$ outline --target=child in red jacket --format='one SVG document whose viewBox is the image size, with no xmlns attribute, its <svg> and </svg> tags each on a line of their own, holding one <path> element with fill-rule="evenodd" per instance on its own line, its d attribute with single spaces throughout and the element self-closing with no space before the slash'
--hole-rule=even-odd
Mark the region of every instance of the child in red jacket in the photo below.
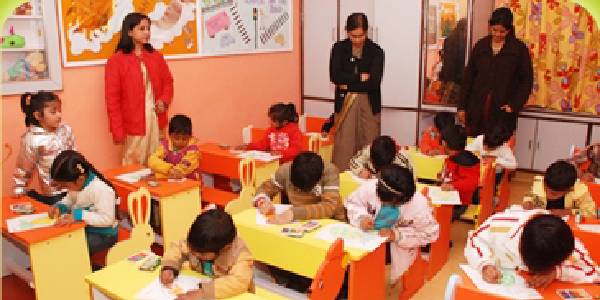
<svg viewBox="0 0 600 300">
<path fill-rule="evenodd" d="M 467 136 L 464 128 L 459 125 L 450 125 L 442 130 L 442 142 L 448 154 L 448 158 L 445 160 L 444 167 L 442 174 L 442 182 L 441 189 L 445 191 L 457 190 L 462 204 L 454 207 L 453 219 L 457 219 L 466 210 L 467 206 L 471 203 L 479 184 L 480 172 L 480 162 L 478 157 L 471 152 L 465 149 Z"/>
<path fill-rule="evenodd" d="M 297 124 L 298 120 L 298 116 L 294 104 L 276 103 L 269 108 L 268 115 L 271 121 L 271 125 L 267 130 L 263 138 L 248 145 L 247 150 L 253 150 L 270 151 L 271 153 L 281 155 L 281 163 L 292 161 L 301 151 L 302 135 Z"/>
<path fill-rule="evenodd" d="M 446 154 L 444 146 L 442 145 L 441 130 L 447 126 L 455 124 L 455 117 L 454 113 L 450 112 L 440 112 L 435 115 L 433 125 L 424 130 L 419 141 L 419 150 L 424 154 L 433 156 L 434 155 L 441 155 Z"/>
</svg>

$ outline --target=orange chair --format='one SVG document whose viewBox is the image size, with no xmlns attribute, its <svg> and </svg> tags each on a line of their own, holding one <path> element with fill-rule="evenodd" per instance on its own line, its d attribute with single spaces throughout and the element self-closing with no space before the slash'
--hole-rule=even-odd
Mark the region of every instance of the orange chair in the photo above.
<svg viewBox="0 0 600 300">
<path fill-rule="evenodd" d="M 509 179 L 511 171 L 507 170 L 506 170 L 503 175 L 499 185 L 499 201 L 495 209 L 495 212 L 500 212 L 505 210 L 508 206 L 510 198 L 511 192 L 510 183 Z"/>
<path fill-rule="evenodd" d="M 403 274 L 401 279 L 403 284 L 402 291 L 399 296 L 399 300 L 409 299 L 424 285 L 425 281 L 425 276 L 427 272 L 428 268 L 428 264 L 422 258 L 419 249 L 417 256 L 415 260 L 409 269 Z"/>
<path fill-rule="evenodd" d="M 591 182 L 586 182 L 586 184 L 588 187 L 588 189 L 596 205 L 596 208 L 600 208 L 600 184 L 595 183 Z"/>
<path fill-rule="evenodd" d="M 480 183 L 481 188 L 480 193 L 480 197 L 479 212 L 477 218 L 477 224 L 479 225 L 483 223 L 489 217 L 493 214 L 494 210 L 494 205 L 493 201 L 494 197 L 495 181 L 495 166 L 494 161 L 490 159 L 487 159 L 483 161 Z"/>
<path fill-rule="evenodd" d="M 347 259 L 343 249 L 343 239 L 337 239 L 330 247 L 326 256 L 315 276 L 309 289 L 308 295 L 310 300 L 322 300 L 335 299 L 339 292 L 344 280 L 344 276 L 347 264 Z"/>
</svg>

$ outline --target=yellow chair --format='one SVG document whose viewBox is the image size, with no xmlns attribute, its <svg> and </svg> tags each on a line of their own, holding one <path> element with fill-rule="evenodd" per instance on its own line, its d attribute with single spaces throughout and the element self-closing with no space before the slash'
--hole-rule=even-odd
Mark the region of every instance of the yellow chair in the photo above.
<svg viewBox="0 0 600 300">
<path fill-rule="evenodd" d="M 240 161 L 239 170 L 239 174 L 241 186 L 240 194 L 238 198 L 228 203 L 225 207 L 225 211 L 231 215 L 238 213 L 244 210 L 252 208 L 252 203 L 251 199 L 255 192 L 255 181 L 256 179 L 255 174 L 256 168 L 254 159 L 244 159 Z"/>
<path fill-rule="evenodd" d="M 107 266 L 108 265 L 115 263 L 124 259 L 133 254 L 143 251 L 150 251 L 150 247 L 154 240 L 155 234 L 149 223 L 151 206 L 151 196 L 149 192 L 146 188 L 142 187 L 140 189 L 128 195 L 128 211 L 133 224 L 130 238 L 116 243 L 108 252 L 106 259 Z"/>
</svg>

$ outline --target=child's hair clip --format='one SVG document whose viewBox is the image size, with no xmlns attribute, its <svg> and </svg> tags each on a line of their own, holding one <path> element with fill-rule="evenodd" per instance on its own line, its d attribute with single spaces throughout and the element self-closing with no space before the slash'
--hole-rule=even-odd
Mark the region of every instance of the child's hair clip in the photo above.
<svg viewBox="0 0 600 300">
<path fill-rule="evenodd" d="M 79 162 L 77 165 L 76 163 L 76 166 L 80 173 L 83 174 L 85 173 L 85 169 L 83 167 Z"/>
</svg>

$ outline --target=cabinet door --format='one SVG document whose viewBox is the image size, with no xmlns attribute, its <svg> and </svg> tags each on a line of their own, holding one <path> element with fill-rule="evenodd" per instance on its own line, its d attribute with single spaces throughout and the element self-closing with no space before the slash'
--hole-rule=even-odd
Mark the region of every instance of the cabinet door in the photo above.
<svg viewBox="0 0 600 300">
<path fill-rule="evenodd" d="M 590 141 L 591 144 L 596 143 L 600 143 L 600 125 L 593 125 L 592 128 L 592 133 Z"/>
<path fill-rule="evenodd" d="M 303 113 L 308 116 L 327 118 L 334 112 L 334 103 L 332 102 L 323 101 L 309 100 L 305 99 L 304 102 Z"/>
<path fill-rule="evenodd" d="M 385 61 L 384 74 L 381 88 L 382 92 L 382 102 L 383 106 L 416 108 L 418 104 L 419 86 L 419 72 L 422 5 L 421 1 L 377 0 L 375 4 L 374 39 L 385 51 Z"/>
<path fill-rule="evenodd" d="M 395 139 L 398 144 L 404 146 L 412 146 L 416 145 L 416 135 L 417 115 L 417 111 L 405 111 L 399 110 L 383 109 L 381 115 L 381 135 L 387 135 Z"/>
<path fill-rule="evenodd" d="M 569 152 L 572 145 L 579 147 L 585 146 L 587 134 L 587 124 L 555 121 L 539 120 L 537 128 L 537 137 L 533 168 L 534 170 L 543 171 L 552 163 L 559 159 L 564 159 L 569 157 Z"/>
<path fill-rule="evenodd" d="M 305 0 L 303 3 L 303 65 L 304 95 L 330 99 L 334 99 L 334 85 L 330 82 L 329 75 L 329 58 L 332 45 L 337 41 L 337 1 Z"/>
<path fill-rule="evenodd" d="M 340 0 L 339 13 L 339 24 L 340 34 L 339 39 L 342 40 L 347 38 L 345 27 L 347 18 L 350 14 L 360 12 L 358 13 L 363 13 L 366 15 L 370 25 L 369 31 L 368 33 L 370 38 L 373 38 L 373 30 L 374 8 L 374 3 L 380 0 Z M 333 2 L 335 1 L 327 0 Z"/>
<path fill-rule="evenodd" d="M 531 169 L 533 166 L 533 156 L 535 143 L 535 139 L 537 120 L 528 118 L 519 118 L 518 121 L 516 133 L 515 156 L 518 164 L 518 168 L 525 169 Z"/>
</svg>

